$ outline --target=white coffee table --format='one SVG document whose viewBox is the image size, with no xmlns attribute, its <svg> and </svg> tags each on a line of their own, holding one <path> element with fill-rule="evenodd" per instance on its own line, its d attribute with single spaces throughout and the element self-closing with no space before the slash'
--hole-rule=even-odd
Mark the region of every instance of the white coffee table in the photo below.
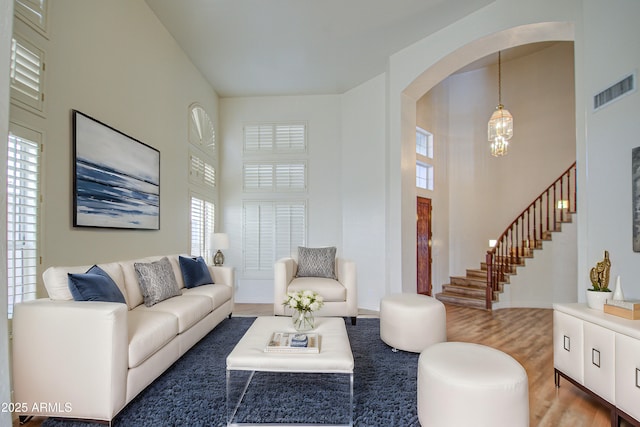
<svg viewBox="0 0 640 427">
<path fill-rule="evenodd" d="M 345 374 L 348 378 L 349 396 L 348 422 L 340 426 L 353 426 L 353 375 L 354 361 L 343 318 L 328 318 L 320 317 L 315 319 L 315 327 L 312 332 L 319 334 L 320 351 L 316 354 L 268 353 L 264 350 L 273 332 L 281 331 L 295 332 L 290 317 L 258 317 L 226 359 L 227 369 L 227 426 L 254 425 L 256 424 L 234 423 L 233 420 L 249 386 L 255 372 L 282 372 L 308 374 Z M 248 377 L 238 400 L 232 397 L 232 375 L 240 371 L 248 372 Z M 261 425 L 275 425 L 272 423 L 261 423 Z M 303 424 L 288 424 L 299 426 Z"/>
</svg>

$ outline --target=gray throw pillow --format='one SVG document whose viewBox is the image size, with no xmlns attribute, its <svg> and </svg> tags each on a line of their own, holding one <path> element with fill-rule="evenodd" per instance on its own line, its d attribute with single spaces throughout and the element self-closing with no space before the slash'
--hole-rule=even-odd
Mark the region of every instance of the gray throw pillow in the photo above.
<svg viewBox="0 0 640 427">
<path fill-rule="evenodd" d="M 181 295 L 171 264 L 167 257 L 151 263 L 134 263 L 134 265 L 143 297 L 145 306 L 150 307 L 169 298 L 176 296 Z"/>
<path fill-rule="evenodd" d="M 325 278 L 336 279 L 335 272 L 335 261 L 336 247 L 311 248 L 303 247 L 298 247 L 298 266 L 297 277 L 321 277 Z"/>
</svg>

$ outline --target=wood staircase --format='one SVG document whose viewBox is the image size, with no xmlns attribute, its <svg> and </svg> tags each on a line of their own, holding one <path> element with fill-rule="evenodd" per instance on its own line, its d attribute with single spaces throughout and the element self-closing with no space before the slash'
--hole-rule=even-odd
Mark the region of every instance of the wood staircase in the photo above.
<svg viewBox="0 0 640 427">
<path fill-rule="evenodd" d="M 543 242 L 551 240 L 553 232 L 561 232 L 562 224 L 571 222 L 576 205 L 576 165 L 575 163 L 539 195 L 505 230 L 497 241 L 496 246 L 487 252 L 485 262 L 480 263 L 480 269 L 466 269 L 466 276 L 450 276 L 450 283 L 442 285 L 442 292 L 434 296 L 440 301 L 455 305 L 491 310 L 493 303 L 499 301 L 499 296 L 510 282 L 510 276 L 517 274 L 517 269 L 526 265 L 526 260 L 534 257 L 534 251 L 543 249 Z"/>
</svg>

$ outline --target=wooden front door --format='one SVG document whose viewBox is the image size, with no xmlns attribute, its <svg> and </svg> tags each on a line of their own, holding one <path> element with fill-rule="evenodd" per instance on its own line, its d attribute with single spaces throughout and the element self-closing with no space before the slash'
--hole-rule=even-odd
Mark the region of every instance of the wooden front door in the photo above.
<svg viewBox="0 0 640 427">
<path fill-rule="evenodd" d="M 432 235 L 431 228 L 431 199 L 420 197 L 417 198 L 417 293 L 431 296 L 432 287 L 431 278 L 431 266 L 432 262 L 431 253 L 431 239 Z"/>
</svg>

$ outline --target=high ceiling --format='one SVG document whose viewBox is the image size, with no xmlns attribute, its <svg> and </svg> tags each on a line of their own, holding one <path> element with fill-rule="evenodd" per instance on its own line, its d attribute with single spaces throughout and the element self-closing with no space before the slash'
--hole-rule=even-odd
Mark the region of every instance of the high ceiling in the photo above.
<svg viewBox="0 0 640 427">
<path fill-rule="evenodd" d="M 146 0 L 148 5 L 221 97 L 342 93 L 384 72 L 390 55 L 435 32 L 490 3 L 491 0 L 203 0 Z"/>
</svg>

